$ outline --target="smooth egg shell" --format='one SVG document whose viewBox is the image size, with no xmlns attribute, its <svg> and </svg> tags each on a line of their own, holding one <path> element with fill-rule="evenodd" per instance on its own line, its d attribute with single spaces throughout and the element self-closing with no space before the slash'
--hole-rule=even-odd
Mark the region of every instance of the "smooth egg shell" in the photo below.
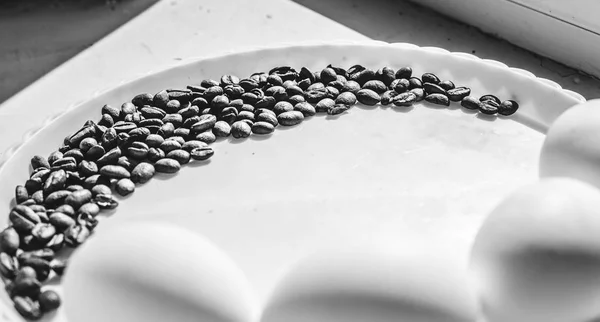
<svg viewBox="0 0 600 322">
<path fill-rule="evenodd" d="M 501 202 L 486 219 L 478 233 L 472 249 L 471 264 L 472 276 L 484 311 L 489 322 L 525 321 L 532 322 L 584 322 L 600 316 L 600 191 L 588 184 L 569 178 L 551 178 L 520 188 Z"/>
<path fill-rule="evenodd" d="M 167 321 L 190 322 L 248 322 L 255 318 L 257 311 L 253 295 L 243 273 L 224 253 L 204 238 L 185 229 L 161 222 L 133 222 L 108 230 L 99 232 L 77 250 L 73 256 L 64 279 L 64 300 L 65 312 L 69 321 L 104 322 L 162 322 Z"/>
<path fill-rule="evenodd" d="M 381 245 L 371 248 L 364 248 L 348 245 L 342 251 L 329 250 L 316 253 L 301 260 L 285 275 L 278 285 L 265 309 L 261 322 L 313 322 L 317 321 L 338 322 L 469 322 L 476 321 L 476 301 L 467 286 L 466 263 L 458 260 L 459 256 L 442 254 L 441 248 L 429 248 L 416 244 Z"/>
<path fill-rule="evenodd" d="M 572 177 L 589 183 L 600 188 L 600 100 L 593 100 L 586 103 L 575 106 L 563 113 L 550 127 L 542 147 L 539 164 L 539 177 Z"/>
</svg>

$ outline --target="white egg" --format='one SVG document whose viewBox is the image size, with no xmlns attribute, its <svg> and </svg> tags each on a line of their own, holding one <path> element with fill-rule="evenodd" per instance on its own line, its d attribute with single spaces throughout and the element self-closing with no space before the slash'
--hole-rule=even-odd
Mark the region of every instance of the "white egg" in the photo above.
<svg viewBox="0 0 600 322">
<path fill-rule="evenodd" d="M 588 184 L 569 178 L 550 178 L 519 189 L 502 201 L 485 220 L 474 242 L 471 257 L 472 276 L 485 314 L 488 322 L 526 321 L 531 322 L 584 322 L 600 316 L 600 191 Z"/>
<path fill-rule="evenodd" d="M 544 141 L 539 162 L 539 171 L 540 177 L 572 177 L 589 183 L 600 189 L 600 100 L 594 100 L 575 106 L 563 113 L 551 126 Z"/>
<path fill-rule="evenodd" d="M 224 253 L 204 238 L 185 229 L 161 222 L 133 222 L 97 234 L 73 254 L 64 282 L 64 305 L 68 321 L 103 322 L 163 322 L 167 321 L 188 322 L 249 322 L 255 318 L 258 312 L 253 295 L 243 273 Z"/>
<path fill-rule="evenodd" d="M 467 287 L 466 262 L 458 260 L 457 254 L 444 254 L 441 247 L 424 247 L 418 243 L 382 245 L 371 248 L 356 247 L 348 244 L 343 251 L 331 250 L 319 252 L 300 261 L 285 275 L 278 285 L 263 313 L 262 322 L 399 322 L 473 322 L 477 319 L 475 298 Z"/>
</svg>

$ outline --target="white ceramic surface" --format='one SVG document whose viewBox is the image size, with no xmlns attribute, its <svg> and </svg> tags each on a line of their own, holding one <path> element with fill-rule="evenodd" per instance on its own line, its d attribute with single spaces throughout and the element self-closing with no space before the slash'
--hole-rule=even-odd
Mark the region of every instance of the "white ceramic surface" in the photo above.
<svg viewBox="0 0 600 322">
<path fill-rule="evenodd" d="M 135 194 L 123 201 L 117 212 L 101 222 L 99 232 L 124 221 L 150 219 L 167 221 L 190 228 L 207 237 L 228 253 L 246 274 L 260 301 L 268 297 L 277 279 L 299 257 L 328 245 L 352 241 L 393 240 L 400 235 L 434 236 L 447 241 L 448 250 L 466 258 L 467 250 L 484 215 L 508 192 L 537 178 L 537 163 L 544 132 L 555 118 L 568 108 L 585 100 L 580 95 L 562 89 L 556 83 L 535 78 L 530 72 L 509 68 L 498 62 L 481 60 L 470 54 L 448 52 L 438 48 L 419 48 L 413 44 L 363 43 L 306 44 L 262 49 L 205 59 L 186 61 L 175 67 L 146 76 L 95 96 L 27 135 L 24 144 L 9 151 L 0 171 L 0 207 L 6 210 L 0 215 L 6 221 L 15 185 L 24 183 L 28 175 L 28 160 L 35 154 L 47 155 L 59 146 L 65 136 L 75 131 L 88 119 L 98 119 L 101 106 L 108 103 L 118 106 L 140 92 L 154 93 L 164 88 L 174 88 L 229 73 L 244 76 L 279 65 L 319 69 L 330 63 L 347 67 L 359 63 L 370 68 L 412 66 L 416 75 L 432 71 L 441 77 L 472 88 L 474 95 L 494 94 L 504 99 L 516 99 L 522 108 L 511 118 L 485 118 L 463 111 L 456 103 L 449 109 L 419 103 L 412 109 L 357 106 L 339 117 L 315 116 L 295 127 L 278 129 L 269 137 L 254 137 L 241 141 L 229 139 L 214 143 L 215 155 L 209 163 L 187 165 L 175 176 L 161 175 L 138 189 Z M 6 321 L 21 321 L 9 308 L 2 316 Z M 9 298 L 1 291 L 2 302 L 10 307 Z M 65 322 L 61 311 L 51 320 Z"/>
</svg>

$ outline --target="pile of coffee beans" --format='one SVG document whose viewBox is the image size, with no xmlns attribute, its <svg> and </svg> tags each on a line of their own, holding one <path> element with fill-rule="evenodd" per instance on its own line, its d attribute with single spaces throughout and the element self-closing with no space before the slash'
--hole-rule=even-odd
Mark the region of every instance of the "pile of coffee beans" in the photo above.
<svg viewBox="0 0 600 322">
<path fill-rule="evenodd" d="M 459 102 L 465 108 L 489 115 L 511 115 L 519 108 L 517 102 L 510 100 L 502 101 L 493 95 L 471 96 L 471 89 L 440 78 L 429 72 L 417 78 L 410 67 L 404 67 L 397 70 L 387 67 L 375 71 L 358 64 L 347 69 L 330 65 L 318 72 L 303 67 L 299 70 L 286 66 L 274 68 L 267 73 L 255 73 L 244 79 L 225 74 L 218 80 L 207 79 L 183 89 L 166 89 L 155 94 L 141 93 L 119 107 L 106 105 L 101 108 L 101 118 L 97 121 L 88 120 L 76 133 L 65 138 L 62 146 L 48 156 L 34 156 L 31 160 L 31 176 L 25 183 L 15 188 L 15 205 L 9 215 L 10 225 L 0 233 L 0 272 L 16 310 L 25 318 L 35 320 L 60 306 L 61 301 L 57 293 L 44 287 L 42 283 L 61 276 L 65 271 L 64 249 L 77 247 L 86 241 L 99 223 L 97 216 L 103 211 L 115 209 L 119 204 L 112 194 L 125 196 L 135 192 L 136 185 L 147 183 L 156 173 L 173 174 L 188 162 L 205 162 L 215 154 L 210 145 L 219 138 L 231 136 L 236 139 L 270 134 L 279 126 L 293 126 L 318 113 L 337 115 L 344 113 L 357 103 L 372 106 L 377 104 L 404 107 L 423 101 L 448 107 L 451 102 Z"/>
</svg>

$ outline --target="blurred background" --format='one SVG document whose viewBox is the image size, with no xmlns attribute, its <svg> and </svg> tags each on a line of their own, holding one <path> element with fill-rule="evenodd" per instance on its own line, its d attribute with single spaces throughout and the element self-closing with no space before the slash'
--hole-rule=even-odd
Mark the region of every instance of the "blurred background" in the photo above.
<svg viewBox="0 0 600 322">
<path fill-rule="evenodd" d="M 526 69 L 541 77 L 548 78 L 589 98 L 600 97 L 600 83 L 595 76 L 600 76 L 600 30 L 593 16 L 600 5 L 593 0 L 426 0 L 413 2 L 405 0 L 257 0 L 251 2 L 244 0 L 2 0 L 0 11 L 0 103 L 22 90 L 49 72 L 87 49 L 93 50 L 88 55 L 103 56 L 102 64 L 136 64 L 130 59 L 132 55 L 151 55 L 153 61 L 171 61 L 193 52 L 196 56 L 203 55 L 203 43 L 168 43 L 169 33 L 193 29 L 196 34 L 213 37 L 224 36 L 228 28 L 240 30 L 235 24 L 245 24 L 244 29 L 263 28 L 268 23 L 274 28 L 284 24 L 290 24 L 300 31 L 318 32 L 306 26 L 317 21 L 323 27 L 341 25 L 368 38 L 392 42 L 409 42 L 422 46 L 435 46 L 474 54 L 484 58 L 499 60 L 510 66 Z M 94 45 L 118 29 L 129 24 L 137 18 L 141 21 L 127 35 L 128 41 L 121 40 L 119 49 L 130 54 L 121 56 L 129 62 L 117 61 L 118 53 L 105 54 L 108 48 Z M 294 13 L 301 7 L 312 12 L 303 22 L 293 19 Z M 217 15 L 225 24 L 205 23 L 207 15 Z M 190 10 L 197 10 L 199 19 L 192 19 L 193 15 L 180 15 L 177 10 Z M 295 40 L 284 36 L 261 41 L 261 43 Z M 252 10 L 239 11 L 245 6 L 252 6 Z M 172 46 L 172 51 L 160 50 L 166 46 Z M 151 29 L 147 28 L 148 23 L 156 26 Z"/>
</svg>

